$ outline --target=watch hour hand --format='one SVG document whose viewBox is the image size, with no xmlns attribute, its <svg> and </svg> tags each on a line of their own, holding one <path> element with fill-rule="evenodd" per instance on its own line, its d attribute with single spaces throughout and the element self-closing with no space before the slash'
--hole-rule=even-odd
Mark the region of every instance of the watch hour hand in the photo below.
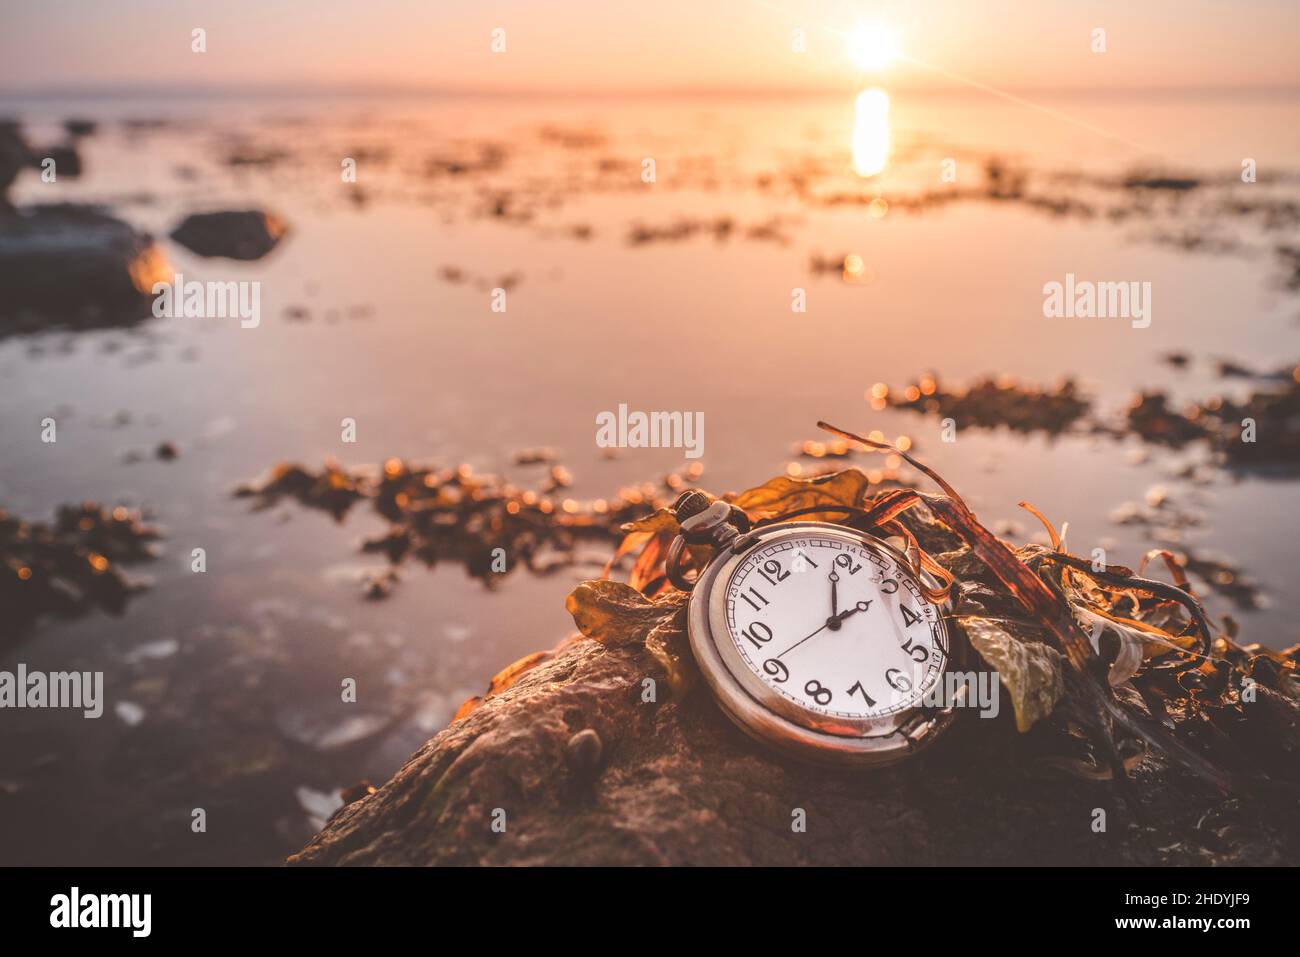
<svg viewBox="0 0 1300 957">
<path fill-rule="evenodd" d="M 871 600 L 857 602 L 855 606 L 838 615 L 828 619 L 827 625 L 833 629 L 838 628 L 840 623 L 852 615 L 862 611 L 867 611 L 872 603 Z"/>
</svg>

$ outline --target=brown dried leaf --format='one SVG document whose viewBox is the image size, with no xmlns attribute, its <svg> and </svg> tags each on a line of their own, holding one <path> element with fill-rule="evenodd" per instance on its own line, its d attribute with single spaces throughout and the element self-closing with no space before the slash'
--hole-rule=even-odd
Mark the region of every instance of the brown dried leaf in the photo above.
<svg viewBox="0 0 1300 957">
<path fill-rule="evenodd" d="M 552 657 L 568 643 L 563 641 L 556 649 L 531 653 L 520 658 L 495 674 L 491 679 L 487 690 L 484 695 L 470 697 L 458 708 L 452 719 L 452 724 L 471 714 L 486 698 L 508 689 L 524 674 Z"/>
<path fill-rule="evenodd" d="M 649 515 L 635 521 L 623 524 L 619 529 L 630 537 L 634 535 L 641 534 L 647 537 L 661 532 L 671 532 L 675 535 L 679 527 L 675 512 L 670 508 L 658 508 Z M 625 553 L 632 549 L 620 546 L 620 552 Z"/>
<path fill-rule="evenodd" d="M 566 608 L 573 617 L 576 625 L 583 635 L 606 645 L 614 646 L 634 641 L 644 641 L 650 632 L 666 618 L 673 616 L 689 597 L 685 593 L 671 592 L 658 601 L 652 601 L 627 584 L 606 580 L 594 580 L 580 583 L 566 599 Z"/>
<path fill-rule="evenodd" d="M 1065 690 L 1062 670 L 1063 658 L 1056 650 L 1042 643 L 1021 641 L 988 619 L 972 618 L 964 623 L 971 644 L 984 660 L 998 673 L 1000 681 L 1011 695 L 1018 731 L 1025 732 L 1040 719 L 1049 716 Z"/>
<path fill-rule="evenodd" d="M 636 561 L 628 577 L 628 584 L 633 588 L 647 595 L 653 595 L 662 587 L 667 586 L 664 574 L 664 563 L 670 546 L 680 527 L 674 511 L 668 508 L 660 508 L 648 516 L 620 526 L 625 535 L 614 555 L 604 568 L 603 577 L 607 578 L 616 563 L 629 553 L 638 552 Z"/>
<path fill-rule="evenodd" d="M 650 631 L 645 640 L 647 649 L 657 660 L 667 673 L 670 692 L 673 699 L 679 700 L 687 694 L 693 686 L 699 674 L 689 643 L 684 624 L 684 614 L 680 612 L 671 617 L 665 618 Z"/>
<path fill-rule="evenodd" d="M 566 598 L 566 606 L 582 634 L 607 646 L 641 641 L 666 672 L 672 697 L 680 699 L 693 685 L 697 672 L 685 632 L 684 612 L 689 596 L 685 593 L 673 591 L 653 602 L 628 584 L 605 580 L 583 582 Z"/>
<path fill-rule="evenodd" d="M 483 702 L 484 696 L 472 696 L 461 704 L 453 716 L 450 723 L 454 724 L 470 714 Z"/>
<path fill-rule="evenodd" d="M 675 513 L 670 508 L 660 508 L 648 516 L 621 526 L 620 531 L 624 532 L 624 538 L 613 556 L 605 567 L 604 574 L 606 578 L 616 563 L 626 555 L 636 551 L 657 537 L 666 537 L 670 539 L 676 535 L 679 528 Z"/>
<path fill-rule="evenodd" d="M 515 683 L 524 673 L 553 656 L 553 651 L 543 651 L 525 655 L 497 673 L 491 680 L 487 694 L 492 695 L 505 690 Z"/>
<path fill-rule="evenodd" d="M 647 595 L 653 595 L 655 590 L 652 586 L 666 582 L 664 567 L 672 539 L 665 534 L 660 534 L 650 539 L 638 556 L 629 575 L 628 584 L 633 588 Z"/>
<path fill-rule="evenodd" d="M 776 517 L 799 509 L 823 505 L 861 508 L 870 483 L 866 474 L 859 469 L 852 468 L 809 479 L 799 479 L 782 476 L 775 477 L 762 485 L 739 494 L 730 501 L 757 519 Z M 799 516 L 800 521 L 834 521 L 843 519 L 845 513 L 831 510 L 825 513 L 815 512 Z"/>
</svg>

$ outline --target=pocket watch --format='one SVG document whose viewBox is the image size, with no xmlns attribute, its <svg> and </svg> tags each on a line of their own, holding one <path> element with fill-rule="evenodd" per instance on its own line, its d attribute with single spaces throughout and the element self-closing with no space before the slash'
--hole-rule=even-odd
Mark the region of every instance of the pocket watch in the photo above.
<svg viewBox="0 0 1300 957">
<path fill-rule="evenodd" d="M 674 507 L 681 528 L 667 556 L 667 575 L 676 587 L 691 592 L 688 608 L 688 638 L 698 666 L 724 713 L 749 736 L 786 754 L 824 764 L 870 767 L 898 763 L 938 737 L 953 722 L 957 704 L 944 678 L 954 666 L 954 650 L 948 628 L 949 603 L 932 602 L 920 584 L 936 589 L 938 583 L 911 563 L 904 552 L 874 535 L 839 524 L 795 520 L 752 529 L 744 511 L 696 489 L 682 493 Z M 689 547 L 711 546 L 713 555 L 698 576 L 690 578 L 683 567 Z"/>
</svg>

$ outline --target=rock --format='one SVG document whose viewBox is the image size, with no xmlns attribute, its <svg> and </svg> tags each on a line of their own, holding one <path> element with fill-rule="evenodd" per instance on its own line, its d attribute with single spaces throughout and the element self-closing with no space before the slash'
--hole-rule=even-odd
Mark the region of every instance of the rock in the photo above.
<svg viewBox="0 0 1300 957">
<path fill-rule="evenodd" d="M 75 145 L 69 144 L 57 144 L 34 151 L 33 162 L 37 169 L 42 169 L 46 160 L 53 160 L 55 177 L 74 179 L 82 176 L 83 168 L 81 157 Z"/>
<path fill-rule="evenodd" d="M 224 257 L 244 261 L 260 259 L 272 250 L 287 231 L 287 224 L 277 216 L 257 210 L 244 210 L 191 214 L 171 233 L 171 238 L 196 254 L 206 257 Z"/>
<path fill-rule="evenodd" d="M 0 303 L 0 334 L 14 327 L 89 326 L 124 323 L 148 317 L 153 283 L 170 280 L 173 273 L 162 251 L 151 238 L 97 207 L 65 204 L 28 207 L 0 217 L 0 287 L 6 292 Z"/>
<path fill-rule="evenodd" d="M 343 807 L 302 851 L 288 859 L 292 865 L 621 865 L 1070 864 L 1277 863 L 1294 856 L 1283 825 L 1246 810 L 1233 811 L 1241 830 L 1231 837 L 1199 832 L 1198 820 L 1231 804 L 1149 759 L 1139 766 L 1134 778 L 1154 823 L 1139 827 L 1104 781 L 1082 780 L 1043 765 L 1039 729 L 1018 735 L 1007 710 L 999 721 L 961 721 L 946 738 L 903 766 L 862 773 L 825 770 L 775 757 L 731 726 L 701 682 L 679 701 L 667 701 L 669 682 L 641 641 L 605 644 L 579 637 L 564 644 L 428 742 L 381 789 Z M 656 677 L 659 703 L 642 703 L 642 681 Z M 1095 807 L 1107 809 L 1108 831 L 1095 834 L 1090 825 Z M 801 809 L 806 819 L 806 833 L 791 828 Z M 504 811 L 505 831 L 493 830 Z"/>
<path fill-rule="evenodd" d="M 20 172 L 31 164 L 31 153 L 22 135 L 20 124 L 10 120 L 0 120 L 0 210 L 6 206 L 5 194 Z"/>
</svg>

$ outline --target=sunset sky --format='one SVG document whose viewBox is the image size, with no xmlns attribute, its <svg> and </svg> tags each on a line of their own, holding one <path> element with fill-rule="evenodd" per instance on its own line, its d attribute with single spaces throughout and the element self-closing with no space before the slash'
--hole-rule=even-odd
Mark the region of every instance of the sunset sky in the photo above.
<svg viewBox="0 0 1300 957">
<path fill-rule="evenodd" d="M 6 0 L 0 18 L 0 89 L 11 92 L 228 87 L 402 87 L 454 91 L 555 92 L 842 90 L 860 78 L 846 39 L 860 24 L 893 32 L 901 55 L 886 71 L 895 89 L 959 89 L 955 75 L 1010 90 L 1289 87 L 1300 85 L 1294 46 L 1300 23 L 1300 5 L 1293 2 L 1218 2 L 1101 0 L 1085 4 L 1028 0 L 878 3 L 837 0 L 649 0 L 619 3 L 593 0 L 273 0 Z M 208 52 L 198 56 L 189 49 L 193 27 L 206 29 Z M 490 31 L 506 28 L 506 53 L 490 52 Z M 1090 52 L 1093 28 L 1106 29 L 1107 53 Z M 792 53 L 792 31 L 800 27 L 807 33 L 807 53 Z"/>
</svg>

